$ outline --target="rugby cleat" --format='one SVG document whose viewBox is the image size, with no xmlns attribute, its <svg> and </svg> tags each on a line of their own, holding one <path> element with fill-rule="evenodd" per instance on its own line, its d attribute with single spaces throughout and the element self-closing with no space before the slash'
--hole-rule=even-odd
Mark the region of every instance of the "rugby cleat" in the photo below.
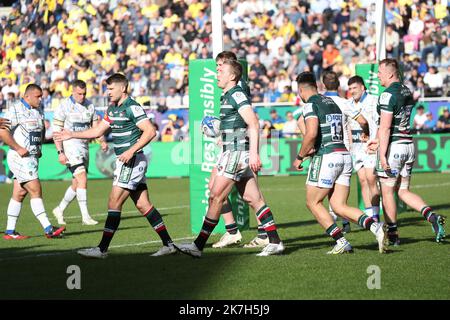
<svg viewBox="0 0 450 320">
<path fill-rule="evenodd" d="M 257 236 L 248 243 L 243 246 L 245 248 L 262 248 L 268 245 L 269 243 L 269 239 L 266 235 L 266 238 L 262 239 Z"/>
<path fill-rule="evenodd" d="M 266 246 L 263 249 L 257 256 L 263 256 L 278 255 L 282 253 L 285 249 L 285 248 L 282 242 L 281 242 L 277 244 L 275 243 L 270 243 Z"/>
<path fill-rule="evenodd" d="M 375 232 L 375 234 L 378 244 L 379 252 L 381 253 L 385 253 L 387 250 L 388 241 L 387 230 L 387 224 L 383 223 L 384 222 L 379 222 Z"/>
<path fill-rule="evenodd" d="M 94 225 L 98 224 L 98 221 L 94 220 L 90 217 L 82 220 L 82 225 Z"/>
<path fill-rule="evenodd" d="M 65 230 L 65 226 L 64 226 L 57 228 L 53 226 L 50 232 L 46 232 L 45 235 L 46 237 L 50 239 L 51 238 L 62 238 Z"/>
<path fill-rule="evenodd" d="M 436 225 L 437 223 L 437 230 L 434 230 L 434 227 L 433 230 L 436 234 L 436 238 L 435 239 L 437 243 L 441 243 L 444 239 L 446 236 L 445 232 L 444 227 L 446 221 L 446 217 L 444 216 L 438 215 L 437 218 Z"/>
<path fill-rule="evenodd" d="M 350 232 L 351 231 L 351 227 L 349 222 L 343 222 L 342 227 L 343 225 L 342 229 L 342 233 L 345 234 Z"/>
<path fill-rule="evenodd" d="M 177 244 L 179 245 L 173 244 L 173 245 L 176 249 L 177 250 L 182 253 L 190 256 L 196 258 L 200 258 L 202 254 L 202 251 L 198 249 L 198 247 L 194 244 L 196 243 L 190 243 L 188 244 Z"/>
<path fill-rule="evenodd" d="M 59 207 L 54 208 L 52 212 L 55 217 L 56 218 L 59 225 L 64 225 L 67 223 L 64 221 L 63 212 Z"/>
<path fill-rule="evenodd" d="M 94 248 L 81 249 L 77 251 L 78 254 L 86 258 L 103 259 L 104 259 L 108 256 L 107 252 L 101 252 L 100 248 L 98 247 L 92 247 Z"/>
<path fill-rule="evenodd" d="M 337 240 L 336 244 L 331 251 L 328 251 L 327 254 L 338 254 L 353 253 L 353 249 L 350 244 L 345 238 L 340 238 L 342 239 Z"/>
<path fill-rule="evenodd" d="M 5 236 L 4 234 L 3 239 L 8 240 L 23 240 L 31 237 L 27 236 L 21 235 L 17 232 L 15 231 L 12 232 L 10 232 L 6 233 L 5 231 Z"/>
<path fill-rule="evenodd" d="M 212 245 L 213 248 L 222 248 L 226 247 L 230 245 L 238 244 L 241 242 L 242 238 L 242 236 L 239 230 L 238 229 L 236 234 L 231 234 L 228 232 L 225 233 L 220 239 L 220 240 Z"/>
<path fill-rule="evenodd" d="M 393 231 L 395 232 L 387 232 L 387 234 L 389 246 L 392 246 L 396 247 L 400 245 L 400 241 L 398 231 Z"/>
<path fill-rule="evenodd" d="M 177 251 L 173 244 L 174 243 L 169 243 L 168 246 L 164 246 L 161 248 L 155 253 L 150 256 L 154 256 L 153 257 L 159 256 L 163 256 L 173 254 L 175 254 Z"/>
</svg>

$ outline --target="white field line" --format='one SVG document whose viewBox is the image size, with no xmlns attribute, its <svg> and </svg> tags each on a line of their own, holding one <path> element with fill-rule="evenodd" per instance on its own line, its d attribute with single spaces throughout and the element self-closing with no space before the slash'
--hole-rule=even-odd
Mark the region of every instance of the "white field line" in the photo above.
<svg viewBox="0 0 450 320">
<path fill-rule="evenodd" d="M 23 256 L 13 257 L 0 258 L 0 262 L 18 260 L 22 260 L 32 258 L 48 257 L 55 256 L 59 256 L 69 254 L 74 254 L 76 250 L 73 250 L 69 251 L 59 252 L 49 253 L 35 254 L 27 255 Z M 161 240 L 156 240 L 154 241 L 149 241 L 137 243 L 133 243 L 118 245 L 113 245 L 109 247 L 111 248 L 121 248 L 128 247 L 141 246 L 149 244 L 157 243 L 161 243 Z M 173 241 L 187 240 L 194 239 L 194 237 L 185 237 L 181 238 L 173 239 Z"/>
<path fill-rule="evenodd" d="M 158 211 L 163 211 L 167 210 L 176 209 L 186 208 L 191 207 L 188 205 L 183 205 L 181 206 L 166 207 L 158 208 L 157 207 Z M 81 217 L 81 215 L 72 215 L 68 216 L 64 216 L 64 218 L 69 220 L 76 219 L 80 219 Z M 99 214 L 94 214 L 90 216 L 92 217 L 96 217 L 105 216 L 108 214 L 106 213 L 97 213 Z M 127 211 L 121 212 L 124 214 L 132 213 L 136 213 L 139 211 L 135 210 L 130 210 L 132 211 Z"/>
</svg>

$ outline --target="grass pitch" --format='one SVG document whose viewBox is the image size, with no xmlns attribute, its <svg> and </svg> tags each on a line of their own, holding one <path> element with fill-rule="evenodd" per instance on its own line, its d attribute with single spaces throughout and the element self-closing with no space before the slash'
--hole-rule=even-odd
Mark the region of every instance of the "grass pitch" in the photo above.
<svg viewBox="0 0 450 320">
<path fill-rule="evenodd" d="M 356 251 L 351 255 L 327 256 L 327 252 L 333 244 L 305 207 L 305 176 L 299 177 L 261 177 L 260 184 L 265 197 L 274 214 L 286 251 L 283 256 L 257 257 L 258 249 L 245 249 L 240 247 L 213 249 L 210 244 L 219 239 L 220 235 L 212 236 L 201 259 L 194 259 L 180 254 L 157 258 L 149 256 L 162 245 L 146 219 L 137 214 L 130 199 L 124 207 L 120 227 L 112 242 L 109 258 L 102 260 L 86 260 L 76 254 L 77 249 L 97 245 L 101 237 L 107 209 L 106 204 L 111 185 L 109 180 L 90 181 L 88 192 L 89 209 L 94 218 L 101 222 L 96 226 L 82 226 L 77 203 L 73 202 L 66 211 L 67 230 L 64 239 L 46 239 L 26 200 L 17 227 L 18 232 L 33 237 L 22 241 L 7 241 L 0 238 L 0 299 L 305 299 L 450 299 L 450 259 L 448 243 L 436 244 L 429 224 L 416 212 L 408 211 L 400 215 L 400 235 L 402 243 L 389 254 L 379 255 L 373 235 L 352 224 L 352 232 L 346 236 Z M 190 231 L 188 179 L 154 179 L 149 182 L 150 197 L 162 214 L 171 236 L 179 242 L 190 242 L 193 237 Z M 413 175 L 412 188 L 440 213 L 450 218 L 450 174 L 427 173 Z M 65 192 L 69 182 L 43 182 L 44 202 L 51 221 L 56 223 L 51 213 Z M 0 228 L 6 228 L 6 211 L 12 185 L 0 185 Z M 66 271 L 70 265 L 79 266 L 81 271 L 81 290 L 70 290 L 66 287 L 69 275 Z M 379 266 L 381 289 L 368 290 L 369 266 Z M 243 232 L 244 242 L 251 240 L 256 233 L 255 220 L 251 216 L 251 230 Z M 350 203 L 357 203 L 354 177 Z"/>
</svg>

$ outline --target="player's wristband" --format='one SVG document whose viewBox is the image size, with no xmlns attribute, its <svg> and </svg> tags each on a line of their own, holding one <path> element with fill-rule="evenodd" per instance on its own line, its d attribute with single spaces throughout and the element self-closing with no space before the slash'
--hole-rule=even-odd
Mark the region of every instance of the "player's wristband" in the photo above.
<svg viewBox="0 0 450 320">
<path fill-rule="evenodd" d="M 64 154 L 64 150 L 59 150 L 57 151 L 58 155 L 63 154 Z"/>
<path fill-rule="evenodd" d="M 304 159 L 305 158 L 299 155 L 297 155 L 296 158 L 298 160 L 303 161 Z"/>
</svg>

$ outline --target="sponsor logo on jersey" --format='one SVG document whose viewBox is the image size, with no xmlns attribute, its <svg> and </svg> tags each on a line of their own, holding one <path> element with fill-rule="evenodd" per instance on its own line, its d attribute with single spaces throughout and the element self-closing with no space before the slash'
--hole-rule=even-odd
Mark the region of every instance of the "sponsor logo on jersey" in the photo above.
<svg viewBox="0 0 450 320">
<path fill-rule="evenodd" d="M 326 185 L 330 185 L 331 187 L 332 183 L 332 180 L 330 179 L 321 179 L 321 183 Z"/>
</svg>

